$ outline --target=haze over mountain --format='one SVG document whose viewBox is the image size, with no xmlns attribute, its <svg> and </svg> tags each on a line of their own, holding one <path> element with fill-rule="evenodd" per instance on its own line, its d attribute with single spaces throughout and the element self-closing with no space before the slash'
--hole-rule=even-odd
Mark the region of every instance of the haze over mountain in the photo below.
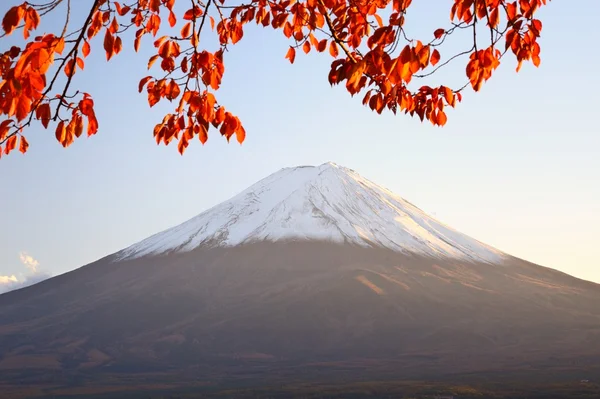
<svg viewBox="0 0 600 399">
<path fill-rule="evenodd" d="M 589 365 L 600 364 L 600 286 L 511 256 L 452 229 L 429 216 L 409 202 L 342 166 L 329 164 L 282 169 L 230 199 L 185 222 L 81 268 L 0 297 L 0 378 L 40 385 L 50 375 L 72 383 L 100 376 L 148 373 L 149 381 L 171 374 L 195 380 L 268 376 L 344 373 L 353 376 L 373 375 L 403 377 L 501 370 L 552 369 L 599 372 Z"/>
</svg>

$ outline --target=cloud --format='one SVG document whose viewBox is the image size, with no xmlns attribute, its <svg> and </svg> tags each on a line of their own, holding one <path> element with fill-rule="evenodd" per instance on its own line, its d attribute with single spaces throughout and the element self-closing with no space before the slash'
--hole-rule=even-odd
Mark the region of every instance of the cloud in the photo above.
<svg viewBox="0 0 600 399">
<path fill-rule="evenodd" d="M 48 273 L 40 270 L 39 267 L 40 263 L 34 258 L 23 251 L 19 255 L 22 264 L 27 268 L 27 272 L 18 277 L 13 274 L 11 275 L 0 275 L 0 294 L 26 287 L 47 279 L 52 276 Z"/>
<path fill-rule="evenodd" d="M 0 284 L 10 284 L 18 281 L 16 277 L 17 276 L 12 275 L 10 276 L 0 276 Z"/>
<path fill-rule="evenodd" d="M 19 255 L 21 262 L 34 274 L 38 272 L 38 270 L 39 262 L 31 256 L 27 254 L 27 253 L 23 251 Z"/>
</svg>

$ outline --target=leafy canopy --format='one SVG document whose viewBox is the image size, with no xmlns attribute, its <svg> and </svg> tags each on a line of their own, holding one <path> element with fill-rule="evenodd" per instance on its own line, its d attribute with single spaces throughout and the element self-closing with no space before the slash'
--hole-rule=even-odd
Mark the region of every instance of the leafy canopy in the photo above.
<svg viewBox="0 0 600 399">
<path fill-rule="evenodd" d="M 518 62 L 517 72 L 525 60 L 540 65 L 540 48 L 538 41 L 543 24 L 534 15 L 548 0 L 426 0 L 436 7 L 448 6 L 450 17 L 447 23 L 422 40 L 410 39 L 404 27 L 411 0 L 179 0 L 177 5 L 186 11 L 175 12 L 175 0 L 89 0 L 89 12 L 78 22 L 71 14 L 71 0 L 40 0 L 39 4 L 28 1 L 7 10 L 2 20 L 3 37 L 21 30 L 24 40 L 23 47 L 14 46 L 2 52 L 0 58 L 0 156 L 18 148 L 24 154 L 29 145 L 23 133 L 34 121 L 54 130 L 58 141 L 66 148 L 85 131 L 89 137 L 99 130 L 91 94 L 72 90 L 72 80 L 77 71 L 84 70 L 86 56 L 101 43 L 108 62 L 121 52 L 124 45 L 138 51 L 145 35 L 152 37 L 155 52 L 148 61 L 148 70 L 157 62 L 160 68 L 158 76 L 145 76 L 139 82 L 139 92 L 146 91 L 150 107 L 165 99 L 176 104 L 176 108 L 154 127 L 156 142 L 167 145 L 176 139 L 181 155 L 195 135 L 204 144 L 211 126 L 229 141 L 233 135 L 241 144 L 247 135 L 238 117 L 227 110 L 215 97 L 224 76 L 226 53 L 243 38 L 245 25 L 252 23 L 280 31 L 292 42 L 285 57 L 293 64 L 297 53 L 328 53 L 333 59 L 328 79 L 332 85 L 343 84 L 351 95 L 364 92 L 362 103 L 378 113 L 386 109 L 396 113 L 400 111 L 441 126 L 447 122 L 445 107 L 454 107 L 461 99 L 461 91 L 469 86 L 477 92 L 490 77 L 505 54 L 513 55 Z M 461 56 L 465 58 L 467 83 L 461 88 L 420 86 L 411 88 L 416 80 L 430 75 Z M 440 50 L 450 35 L 459 30 L 473 31 L 469 50 L 456 54 L 443 54 Z M 64 10 L 65 14 L 63 31 L 32 36 L 42 18 L 56 18 Z M 208 51 L 200 38 L 211 32 L 218 37 L 218 51 Z M 483 31 L 489 37 L 483 47 L 478 44 L 477 34 Z M 133 43 L 123 41 L 125 31 L 134 31 Z M 171 34 L 159 35 L 169 29 Z"/>
</svg>

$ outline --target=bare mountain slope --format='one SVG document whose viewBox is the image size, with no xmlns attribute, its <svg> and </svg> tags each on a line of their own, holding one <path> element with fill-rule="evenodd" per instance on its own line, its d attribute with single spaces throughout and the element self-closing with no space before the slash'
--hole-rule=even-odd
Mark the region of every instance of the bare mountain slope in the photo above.
<svg viewBox="0 0 600 399">
<path fill-rule="evenodd" d="M 600 286 L 508 256 L 437 222 L 407 202 L 344 168 L 328 164 L 317 167 L 285 169 L 263 180 L 241 194 L 183 224 L 81 268 L 27 288 L 0 295 L 0 380 L 38 385 L 51 376 L 70 382 L 111 375 L 146 375 L 149 382 L 173 373 L 177 378 L 199 379 L 297 375 L 313 371 L 323 378 L 335 371 L 347 375 L 404 378 L 417 375 L 500 370 L 542 369 L 575 369 L 590 372 L 600 359 Z"/>
</svg>

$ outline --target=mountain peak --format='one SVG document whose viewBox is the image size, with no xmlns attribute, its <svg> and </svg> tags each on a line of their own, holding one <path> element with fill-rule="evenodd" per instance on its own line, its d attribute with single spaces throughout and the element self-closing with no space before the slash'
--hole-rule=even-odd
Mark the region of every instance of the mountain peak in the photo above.
<svg viewBox="0 0 600 399">
<path fill-rule="evenodd" d="M 340 168 L 344 169 L 345 168 L 339 165 L 334 162 L 330 161 L 324 163 L 319 166 L 321 168 L 327 168 L 329 167 Z"/>
<path fill-rule="evenodd" d="M 500 263 L 505 258 L 504 254 L 440 223 L 407 201 L 388 190 L 364 178 L 354 171 L 333 162 L 327 162 L 317 166 L 300 166 L 282 169 L 259 181 L 234 197 L 177 226 L 152 236 L 119 252 L 116 258 L 121 259 L 189 251 L 199 247 L 226 247 L 261 241 L 281 241 L 292 240 L 329 241 L 371 247 L 384 247 L 398 252 L 411 253 L 434 257 Z"/>
</svg>

